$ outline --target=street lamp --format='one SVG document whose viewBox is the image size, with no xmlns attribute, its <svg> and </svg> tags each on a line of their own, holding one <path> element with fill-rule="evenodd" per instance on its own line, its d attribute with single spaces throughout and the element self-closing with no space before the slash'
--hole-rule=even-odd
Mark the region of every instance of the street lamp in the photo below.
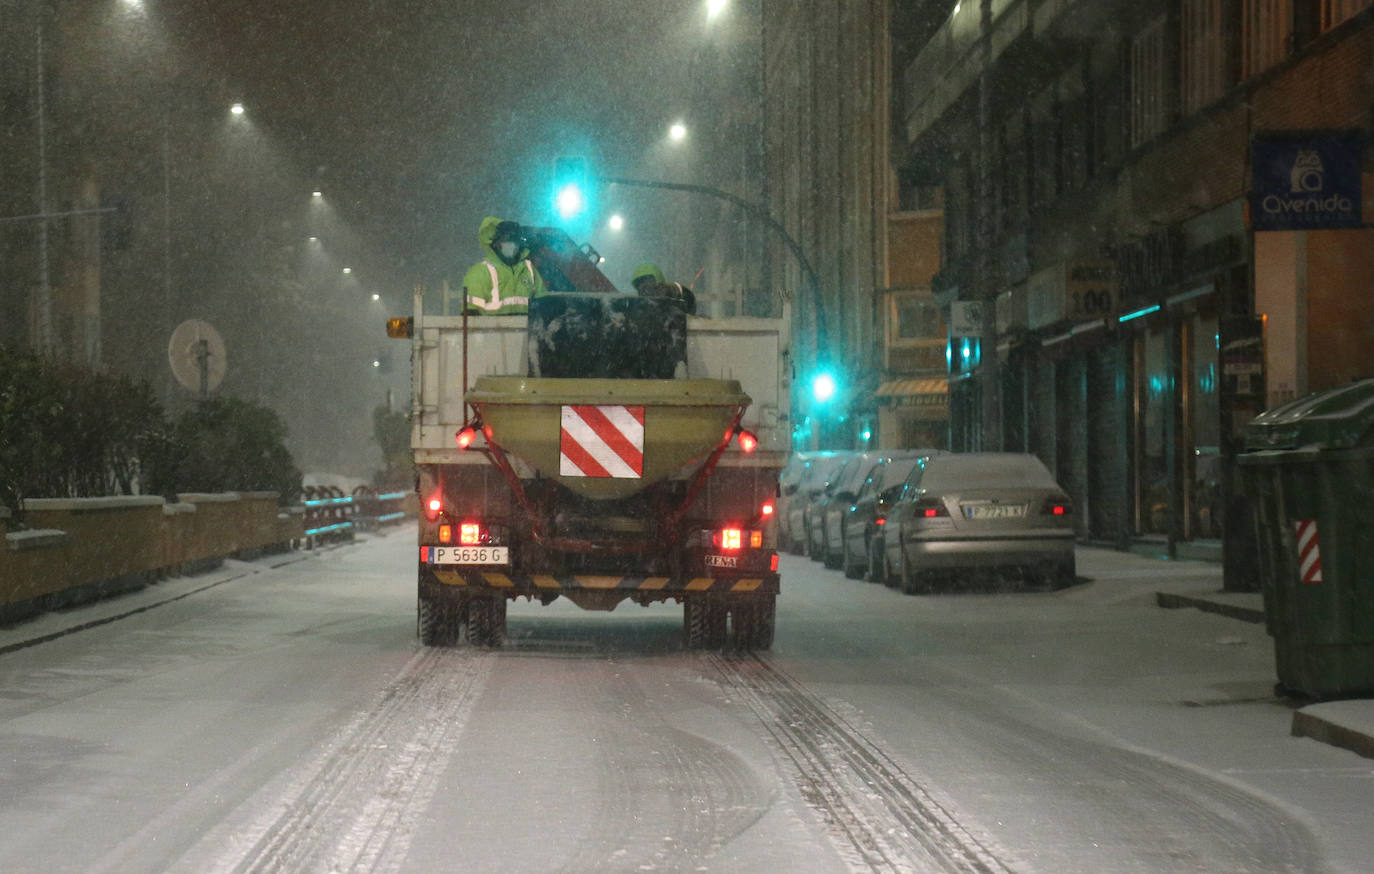
<svg viewBox="0 0 1374 874">
<path fill-rule="evenodd" d="M 346 265 L 342 270 L 343 274 L 347 275 L 352 273 L 352 268 Z"/>
<path fill-rule="evenodd" d="M 618 214 L 613 214 L 608 221 L 609 227 L 612 231 L 621 231 L 624 226 L 624 221 L 622 216 Z"/>
<path fill-rule="evenodd" d="M 683 122 L 679 121 L 672 124 L 669 130 L 669 136 L 672 141 L 679 142 L 685 139 L 687 132 L 686 126 Z"/>
<path fill-rule="evenodd" d="M 707 16 L 708 20 L 713 20 L 723 11 L 727 4 L 727 0 L 708 0 L 707 5 Z"/>
<path fill-rule="evenodd" d="M 231 106 L 230 111 L 233 116 L 242 116 L 245 112 L 245 108 L 242 103 L 236 102 Z"/>
</svg>

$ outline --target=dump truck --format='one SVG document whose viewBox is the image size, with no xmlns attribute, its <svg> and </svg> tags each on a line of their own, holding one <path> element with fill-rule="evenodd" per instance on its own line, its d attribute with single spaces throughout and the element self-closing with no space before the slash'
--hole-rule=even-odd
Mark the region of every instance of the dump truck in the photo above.
<svg viewBox="0 0 1374 874">
<path fill-rule="evenodd" d="M 687 647 L 767 649 L 772 644 L 779 579 L 775 515 L 779 472 L 787 460 L 790 439 L 789 304 L 781 301 L 773 317 L 688 315 L 682 301 L 620 293 L 599 268 L 600 257 L 556 228 L 526 228 L 526 243 L 551 293 L 531 300 L 528 315 L 469 314 L 462 305 L 438 307 L 417 287 L 411 317 L 388 320 L 388 335 L 410 339 L 412 371 L 411 440 L 420 502 L 417 625 L 422 644 L 500 646 L 505 638 L 507 604 L 514 599 L 569 600 L 582 609 L 610 611 L 626 600 L 641 604 L 681 603 Z"/>
</svg>

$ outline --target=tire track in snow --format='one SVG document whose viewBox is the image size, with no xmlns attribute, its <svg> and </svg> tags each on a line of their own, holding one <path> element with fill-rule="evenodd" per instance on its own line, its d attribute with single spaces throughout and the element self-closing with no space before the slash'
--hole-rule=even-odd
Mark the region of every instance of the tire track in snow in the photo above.
<svg viewBox="0 0 1374 874">
<path fill-rule="evenodd" d="M 756 655 L 706 655 L 728 685 L 753 710 L 795 770 L 794 777 L 805 800 L 825 818 L 832 843 L 854 871 L 911 872 L 957 872 L 961 874 L 1005 874 L 1015 869 L 1001 858 L 1007 854 L 972 833 L 876 745 L 803 686 Z"/>
<path fill-rule="evenodd" d="M 476 698 L 492 668 L 492 655 L 468 650 L 421 649 L 386 688 L 375 705 L 336 734 L 314 760 L 294 773 L 285 791 L 254 824 L 228 842 L 243 849 L 215 865 L 212 870 L 237 874 L 290 871 L 357 872 L 361 874 L 394 874 L 406 858 L 417 820 L 432 798 L 445 764 L 452 756 Z"/>
</svg>

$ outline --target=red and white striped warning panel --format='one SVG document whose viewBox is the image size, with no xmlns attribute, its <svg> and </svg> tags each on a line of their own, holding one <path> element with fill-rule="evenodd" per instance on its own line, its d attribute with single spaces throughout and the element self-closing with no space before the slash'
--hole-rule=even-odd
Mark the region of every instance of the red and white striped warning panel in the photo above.
<svg viewBox="0 0 1374 874">
<path fill-rule="evenodd" d="M 1314 518 L 1295 521 L 1300 582 L 1304 584 L 1313 584 L 1322 582 L 1322 574 L 1317 522 Z"/>
<path fill-rule="evenodd" d="M 643 474 L 644 407 L 611 405 L 564 405 L 561 410 L 560 459 L 560 475 L 567 476 L 614 478 L 641 478 Z"/>
</svg>

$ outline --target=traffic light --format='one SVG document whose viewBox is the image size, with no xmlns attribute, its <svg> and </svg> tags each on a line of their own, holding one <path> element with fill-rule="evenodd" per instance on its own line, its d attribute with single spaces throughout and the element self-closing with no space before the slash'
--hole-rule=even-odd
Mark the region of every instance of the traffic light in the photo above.
<svg viewBox="0 0 1374 874">
<path fill-rule="evenodd" d="M 554 207 L 560 217 L 564 220 L 577 218 L 587 211 L 589 204 L 590 181 L 586 159 L 582 157 L 560 156 L 555 159 L 554 172 Z"/>
<path fill-rule="evenodd" d="M 821 372 L 814 377 L 812 381 L 812 394 L 814 399 L 818 402 L 824 402 L 828 400 L 835 394 L 836 388 L 836 383 L 834 377 L 828 372 Z"/>
</svg>

